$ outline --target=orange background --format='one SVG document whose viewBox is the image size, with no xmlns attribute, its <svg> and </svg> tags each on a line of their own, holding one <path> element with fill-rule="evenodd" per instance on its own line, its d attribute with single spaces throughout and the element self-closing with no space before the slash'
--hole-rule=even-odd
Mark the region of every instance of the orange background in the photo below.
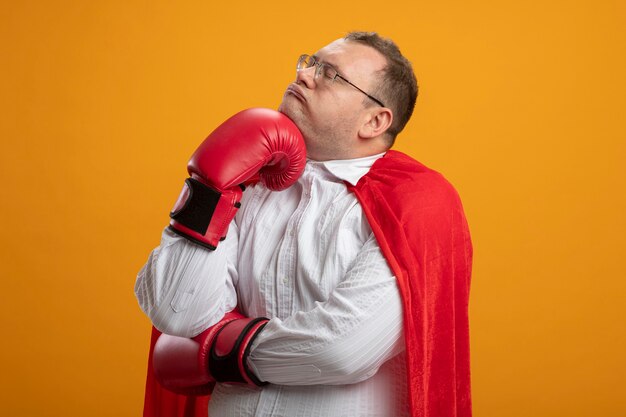
<svg viewBox="0 0 626 417">
<path fill-rule="evenodd" d="M 296 56 L 315 50 L 352 29 L 375 30 L 394 39 L 414 64 L 421 88 L 415 115 L 395 146 L 443 173 L 455 184 L 463 199 L 476 247 L 470 312 L 474 409 L 476 416 L 622 416 L 626 414 L 625 306 L 626 250 L 626 126 L 626 7 L 623 0 L 516 1 L 308 2 L 154 2 L 133 0 L 92 2 L 4 1 L 0 12 L 1 130 L 0 172 L 2 188 L 0 252 L 1 293 L 0 414 L 10 416 L 140 416 L 150 324 L 138 308 L 133 292 L 134 278 L 158 240 L 184 179 L 186 161 L 197 145 L 218 123 L 241 109 L 255 106 L 276 107 L 287 84 L 293 79 Z"/>
</svg>

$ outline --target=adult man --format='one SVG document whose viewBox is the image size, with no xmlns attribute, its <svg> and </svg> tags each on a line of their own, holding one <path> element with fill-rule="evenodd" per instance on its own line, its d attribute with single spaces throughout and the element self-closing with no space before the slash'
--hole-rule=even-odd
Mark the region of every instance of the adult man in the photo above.
<svg viewBox="0 0 626 417">
<path fill-rule="evenodd" d="M 247 317 L 265 316 L 271 320 L 254 336 L 245 365 L 256 380 L 269 383 L 263 386 L 217 383 L 208 406 L 210 416 L 409 416 L 470 416 L 467 310 L 471 245 L 460 203 L 453 189 L 439 175 L 403 155 L 388 150 L 412 114 L 418 88 L 410 65 L 392 42 L 371 33 L 354 32 L 312 54 L 299 57 L 295 82 L 289 85 L 278 110 L 298 125 L 306 144 L 308 161 L 303 174 L 294 185 L 281 192 L 273 192 L 259 184 L 244 191 L 241 206 L 223 242 L 212 252 L 168 231 L 137 279 L 136 292 L 143 309 L 161 331 L 189 338 L 212 326 L 237 305 Z"/>
</svg>

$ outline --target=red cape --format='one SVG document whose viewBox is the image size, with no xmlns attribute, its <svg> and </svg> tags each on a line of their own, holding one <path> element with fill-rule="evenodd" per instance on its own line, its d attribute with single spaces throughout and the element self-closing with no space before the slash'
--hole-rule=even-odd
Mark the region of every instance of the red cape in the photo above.
<svg viewBox="0 0 626 417">
<path fill-rule="evenodd" d="M 404 320 L 410 409 L 412 417 L 470 417 L 471 412 L 468 308 L 472 255 L 472 248 L 469 231 L 459 197 L 454 188 L 439 174 L 400 152 L 391 151 L 377 161 L 371 169 L 352 189 L 361 204 L 385 257 L 397 279 L 404 306 Z"/>
<path fill-rule="evenodd" d="M 459 197 L 453 187 L 439 174 L 400 152 L 388 151 L 384 157 L 377 160 L 368 173 L 354 186 L 348 185 L 361 204 L 382 251 L 397 279 L 404 306 L 404 323 L 410 410 L 413 417 L 471 417 L 468 307 L 472 256 L 472 248 L 469 231 Z M 174 394 L 162 389 L 154 379 L 151 368 L 152 348 L 160 332 L 153 328 L 150 352 L 143 417 L 206 417 L 209 396 L 190 397 Z"/>
</svg>

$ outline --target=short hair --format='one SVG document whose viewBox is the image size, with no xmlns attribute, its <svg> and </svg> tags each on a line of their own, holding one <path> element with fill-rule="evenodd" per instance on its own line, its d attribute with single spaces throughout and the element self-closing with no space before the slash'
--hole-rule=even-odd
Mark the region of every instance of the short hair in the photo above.
<svg viewBox="0 0 626 417">
<path fill-rule="evenodd" d="M 374 95 L 381 99 L 393 112 L 393 123 L 386 132 L 390 137 L 392 145 L 396 137 L 403 129 L 412 115 L 418 93 L 418 84 L 411 63 L 401 53 L 397 45 L 390 39 L 384 38 L 374 32 L 353 31 L 347 34 L 343 39 L 362 43 L 373 48 L 379 52 L 386 58 L 387 64 L 384 70 L 379 84 Z"/>
</svg>

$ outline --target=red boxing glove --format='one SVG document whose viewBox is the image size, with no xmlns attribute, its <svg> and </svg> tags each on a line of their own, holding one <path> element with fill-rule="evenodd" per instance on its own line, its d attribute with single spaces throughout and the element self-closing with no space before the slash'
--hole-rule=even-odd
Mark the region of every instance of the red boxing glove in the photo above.
<svg viewBox="0 0 626 417">
<path fill-rule="evenodd" d="M 154 346 L 153 357 L 153 367 L 156 379 L 164 388 L 177 393 L 187 395 L 204 395 L 211 391 L 215 381 L 250 384 L 259 386 L 264 384 L 248 369 L 246 362 L 251 344 L 269 320 L 265 318 L 247 318 L 235 310 L 226 314 L 222 320 L 192 339 L 163 334 L 159 338 Z"/>
<path fill-rule="evenodd" d="M 188 164 L 189 176 L 171 213 L 170 229 L 179 234 L 197 243 L 214 250 L 220 240 L 224 240 L 229 225 L 239 207 L 244 183 L 257 175 L 262 183 L 270 190 L 282 190 L 293 184 L 300 177 L 306 162 L 306 150 L 302 136 L 296 125 L 286 115 L 270 109 L 255 108 L 241 111 L 224 122 L 204 140 L 192 156 Z"/>
</svg>

